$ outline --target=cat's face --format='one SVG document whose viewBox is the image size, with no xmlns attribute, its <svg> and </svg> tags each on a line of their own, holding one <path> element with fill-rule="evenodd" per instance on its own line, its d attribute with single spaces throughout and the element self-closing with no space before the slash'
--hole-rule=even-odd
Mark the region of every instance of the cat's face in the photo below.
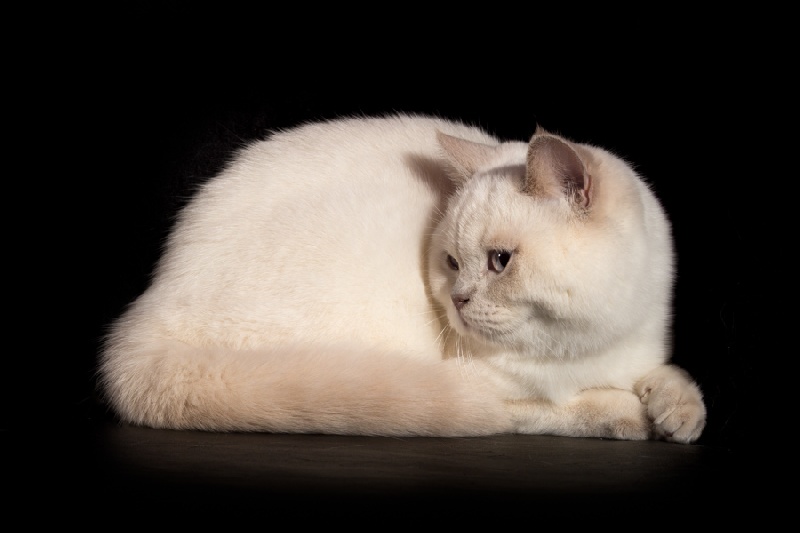
<svg viewBox="0 0 800 533">
<path fill-rule="evenodd" d="M 653 199 L 626 163 L 605 151 L 546 135 L 533 137 L 528 147 L 518 144 L 482 145 L 442 136 L 440 142 L 459 171 L 459 185 L 432 237 L 429 259 L 429 279 L 433 298 L 446 310 L 449 325 L 461 335 L 486 346 L 557 359 L 595 352 L 610 340 L 626 335 L 648 316 L 662 316 L 671 280 L 668 224 Z M 655 315 L 650 312 L 651 305 L 660 309 Z M 652 324 L 660 331 L 664 324 Z"/>
<path fill-rule="evenodd" d="M 564 206 L 555 200 L 539 200 L 520 192 L 524 166 L 504 168 L 501 175 L 475 177 L 451 199 L 448 208 L 433 237 L 429 272 L 433 296 L 446 311 L 449 323 L 459 334 L 486 344 L 527 351 L 533 348 L 546 353 L 565 348 L 562 340 L 554 336 L 556 323 L 575 315 L 573 296 L 577 289 L 570 282 L 580 276 L 567 258 L 576 254 L 574 230 L 566 220 Z"/>
</svg>

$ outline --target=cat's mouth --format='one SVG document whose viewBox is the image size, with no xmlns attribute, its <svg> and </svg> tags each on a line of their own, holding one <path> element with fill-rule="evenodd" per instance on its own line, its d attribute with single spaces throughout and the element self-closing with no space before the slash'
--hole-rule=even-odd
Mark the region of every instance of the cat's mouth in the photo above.
<svg viewBox="0 0 800 533">
<path fill-rule="evenodd" d="M 471 338 L 484 344 L 497 344 L 497 341 L 491 331 L 475 323 L 469 317 L 464 315 L 461 311 L 453 309 L 453 312 L 457 318 L 451 321 L 452 324 L 460 335 Z"/>
<path fill-rule="evenodd" d="M 451 312 L 451 318 L 450 322 L 459 334 L 463 336 L 482 337 L 474 326 L 472 326 L 460 311 L 452 307 Z"/>
<path fill-rule="evenodd" d="M 463 330 L 467 331 L 471 329 L 471 327 L 467 320 L 464 316 L 460 310 L 454 308 L 450 309 L 455 316 L 457 320 L 451 320 L 451 323 L 456 326 L 459 331 Z"/>
<path fill-rule="evenodd" d="M 516 350 L 520 348 L 519 329 L 520 324 L 512 320 L 498 320 L 494 317 L 478 313 L 478 316 L 471 316 L 463 311 L 452 308 L 451 325 L 460 336 L 466 337 L 478 342 L 486 347 L 491 347 Z"/>
</svg>

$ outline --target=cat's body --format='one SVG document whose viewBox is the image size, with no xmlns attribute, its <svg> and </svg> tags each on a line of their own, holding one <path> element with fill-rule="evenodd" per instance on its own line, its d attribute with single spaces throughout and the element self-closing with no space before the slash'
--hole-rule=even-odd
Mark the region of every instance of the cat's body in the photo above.
<svg viewBox="0 0 800 533">
<path fill-rule="evenodd" d="M 477 128 L 433 118 L 395 116 L 375 119 L 355 118 L 309 125 L 276 134 L 243 150 L 220 175 L 209 181 L 181 214 L 149 288 L 113 326 L 101 358 L 100 382 L 111 405 L 124 421 L 155 427 L 231 431 L 312 432 L 377 435 L 481 435 L 510 432 L 638 439 L 655 437 L 682 442 L 696 441 L 705 425 L 705 410 L 699 389 L 683 371 L 669 364 L 673 264 L 670 226 L 654 194 L 627 164 L 608 152 L 538 131 L 529 143 L 501 143 Z"/>
</svg>

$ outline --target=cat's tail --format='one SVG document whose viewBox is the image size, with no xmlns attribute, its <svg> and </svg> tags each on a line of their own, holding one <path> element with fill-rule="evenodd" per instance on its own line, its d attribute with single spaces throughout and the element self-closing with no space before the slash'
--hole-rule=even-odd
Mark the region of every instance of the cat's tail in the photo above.
<svg viewBox="0 0 800 533">
<path fill-rule="evenodd" d="M 455 360 L 429 360 L 377 350 L 368 351 L 337 346 L 242 351 L 223 348 L 198 348 L 172 340 L 128 345 L 120 343 L 108 347 L 101 361 L 99 379 L 103 394 L 119 417 L 129 423 L 159 428 L 223 431 L 260 431 L 280 433 L 317 433 L 397 436 L 474 436 L 510 432 L 513 425 L 501 396 L 489 382 Z"/>
</svg>

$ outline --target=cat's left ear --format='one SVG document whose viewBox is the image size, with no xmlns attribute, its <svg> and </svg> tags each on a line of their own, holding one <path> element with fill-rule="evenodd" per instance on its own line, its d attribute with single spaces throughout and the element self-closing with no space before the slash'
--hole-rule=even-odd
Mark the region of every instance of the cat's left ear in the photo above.
<svg viewBox="0 0 800 533">
<path fill-rule="evenodd" d="M 450 173 L 454 182 L 459 185 L 466 181 L 481 168 L 486 167 L 491 161 L 494 155 L 496 146 L 470 141 L 437 131 L 437 139 L 454 171 Z"/>
<path fill-rule="evenodd" d="M 527 156 L 527 166 L 523 192 L 533 196 L 556 198 L 564 197 L 576 207 L 582 210 L 588 209 L 592 202 L 593 185 L 591 177 L 583 161 L 577 151 L 565 140 L 557 136 L 549 134 L 542 134 L 538 132 L 530 140 Z"/>
</svg>

